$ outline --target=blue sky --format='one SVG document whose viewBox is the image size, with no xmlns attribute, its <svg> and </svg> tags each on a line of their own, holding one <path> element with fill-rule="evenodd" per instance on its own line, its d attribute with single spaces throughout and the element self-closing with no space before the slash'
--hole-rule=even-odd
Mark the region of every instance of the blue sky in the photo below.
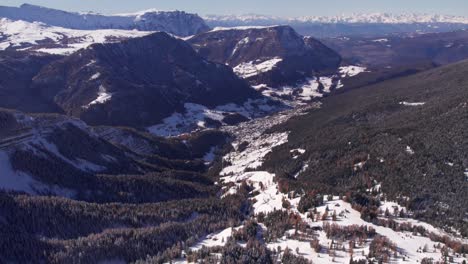
<svg viewBox="0 0 468 264">
<path fill-rule="evenodd" d="M 245 14 L 250 13 L 285 16 L 324 15 L 349 14 L 355 12 L 359 13 L 376 12 L 407 13 L 407 12 L 444 14 L 468 16 L 468 0 L 131 0 L 28 0 L 1 0 L 0 5 L 18 6 L 25 2 L 55 8 L 73 11 L 94 11 L 104 13 L 116 13 L 129 12 L 152 8 L 156 8 L 162 10 L 182 10 L 202 14 Z"/>
</svg>

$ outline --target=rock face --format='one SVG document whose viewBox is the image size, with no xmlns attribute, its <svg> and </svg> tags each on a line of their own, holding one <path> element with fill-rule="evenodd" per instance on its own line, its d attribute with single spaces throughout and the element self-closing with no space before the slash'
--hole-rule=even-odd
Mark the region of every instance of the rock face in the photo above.
<svg viewBox="0 0 468 264">
<path fill-rule="evenodd" d="M 209 30 L 203 19 L 195 14 L 190 14 L 179 11 L 164 12 L 160 11 L 150 11 L 125 15 L 115 15 L 109 16 L 89 13 L 85 14 L 68 12 L 26 4 L 24 4 L 20 7 L 0 7 L 0 17 L 16 20 L 22 20 L 30 22 L 38 21 L 49 25 L 74 29 L 84 29 L 88 30 L 105 29 L 134 29 L 148 31 L 162 31 L 181 36 L 188 36 Z"/>
<path fill-rule="evenodd" d="M 275 26 L 275 27 L 236 29 L 216 29 L 212 31 L 200 34 L 188 40 L 199 53 L 207 59 L 232 66 L 237 74 L 254 84 L 266 84 L 270 86 L 277 86 L 295 83 L 323 72 L 335 72 L 341 61 L 340 56 L 318 41 L 312 38 L 304 38 L 298 34 L 290 26 Z"/>
<path fill-rule="evenodd" d="M 212 107 L 229 103 L 241 103 L 250 98 L 254 98 L 259 95 L 244 81 L 236 76 L 228 66 L 210 62 L 200 56 L 185 42 L 163 33 L 156 33 L 148 36 L 110 44 L 96 44 L 48 65 L 33 80 L 32 88 L 42 96 L 54 102 L 68 114 L 80 118 L 90 124 L 101 125 L 124 125 L 136 127 L 154 125 L 177 110 L 182 110 L 184 103 L 190 102 Z"/>
</svg>

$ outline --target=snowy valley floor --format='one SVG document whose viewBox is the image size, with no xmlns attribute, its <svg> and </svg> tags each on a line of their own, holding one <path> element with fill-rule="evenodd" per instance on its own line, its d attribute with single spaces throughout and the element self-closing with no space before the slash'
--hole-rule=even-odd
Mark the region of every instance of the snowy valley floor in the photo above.
<svg viewBox="0 0 468 264">
<path fill-rule="evenodd" d="M 223 130 L 236 136 L 236 140 L 232 144 L 234 151 L 224 156 L 224 162 L 229 165 L 222 169 L 219 183 L 223 189 L 223 196 L 236 193 L 243 183 L 250 185 L 253 189 L 250 193 L 250 199 L 253 210 L 251 218 L 259 223 L 257 233 L 262 234 L 267 231 L 267 227 L 259 220 L 259 216 L 276 211 L 285 211 L 290 215 L 299 216 L 301 224 L 304 228 L 297 228 L 286 231 L 283 236 L 268 242 L 263 241 L 270 250 L 281 253 L 276 255 L 279 262 L 286 249 L 295 255 L 300 256 L 314 263 L 350 263 L 350 260 L 369 260 L 369 252 L 371 247 L 375 247 L 375 236 L 380 237 L 379 243 L 387 252 L 390 257 L 386 261 L 392 263 L 423 263 L 428 260 L 439 261 L 446 259 L 454 263 L 462 263 L 467 260 L 466 256 L 457 254 L 440 242 L 434 242 L 428 237 L 415 232 L 397 231 L 391 228 L 377 225 L 362 220 L 360 212 L 354 209 L 351 204 L 338 197 L 323 197 L 324 203 L 313 211 L 303 213 L 299 212 L 298 207 L 301 196 L 293 193 L 281 193 L 274 174 L 257 170 L 262 164 L 264 158 L 274 147 L 286 143 L 288 139 L 288 133 L 281 133 L 265 134 L 266 130 L 289 119 L 294 116 L 304 114 L 308 109 L 321 107 L 319 102 L 306 106 L 302 106 L 266 117 L 257 119 L 231 127 L 224 127 Z M 385 219 L 390 218 L 399 224 L 423 227 L 427 234 L 434 234 L 441 237 L 446 236 L 455 241 L 468 243 L 468 239 L 456 238 L 428 224 L 409 218 L 394 216 L 393 212 L 401 210 L 400 206 L 395 203 L 386 201 L 381 204 L 379 219 Z M 195 251 L 205 248 L 224 246 L 233 233 L 242 228 L 243 225 L 228 228 L 208 235 L 189 249 Z M 345 234 L 332 237 L 331 232 L 356 232 L 356 230 L 364 230 L 368 233 L 374 233 L 374 239 L 363 237 L 348 239 Z M 291 151 L 300 155 L 305 150 L 297 149 Z M 187 259 L 179 259 L 176 263 L 188 263 Z M 387 212 L 392 212 L 390 217 Z"/>
</svg>

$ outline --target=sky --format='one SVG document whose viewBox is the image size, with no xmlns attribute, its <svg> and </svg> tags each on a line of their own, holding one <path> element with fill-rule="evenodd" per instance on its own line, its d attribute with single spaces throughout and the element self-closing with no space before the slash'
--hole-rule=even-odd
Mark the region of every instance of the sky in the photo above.
<svg viewBox="0 0 468 264">
<path fill-rule="evenodd" d="M 382 12 L 394 13 L 398 14 L 403 13 L 419 13 L 440 14 L 468 16 L 468 0 L 131 0 L 133 1 L 125 0 L 0 0 L 0 5 L 13 6 L 18 6 L 24 3 L 33 4 L 70 11 L 93 11 L 106 14 L 133 12 L 153 8 L 160 10 L 181 10 L 202 15 L 213 14 L 259 14 L 281 16 L 305 16 L 322 15 L 326 16 L 344 14 L 359 13 Z"/>
</svg>

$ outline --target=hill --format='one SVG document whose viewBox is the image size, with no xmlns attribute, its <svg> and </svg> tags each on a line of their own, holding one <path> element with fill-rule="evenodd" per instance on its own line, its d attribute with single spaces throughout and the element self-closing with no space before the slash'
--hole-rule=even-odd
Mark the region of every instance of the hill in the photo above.
<svg viewBox="0 0 468 264">
<path fill-rule="evenodd" d="M 310 77 L 334 73 L 340 64 L 341 60 L 340 56 L 317 40 L 312 38 L 304 38 L 288 26 L 272 26 L 274 27 L 219 28 L 191 37 L 188 41 L 201 55 L 209 60 L 225 64 L 231 66 L 237 74 L 247 80 L 253 85 L 265 84 L 272 87 L 278 87 L 286 85 L 293 85 Z"/>
</svg>

